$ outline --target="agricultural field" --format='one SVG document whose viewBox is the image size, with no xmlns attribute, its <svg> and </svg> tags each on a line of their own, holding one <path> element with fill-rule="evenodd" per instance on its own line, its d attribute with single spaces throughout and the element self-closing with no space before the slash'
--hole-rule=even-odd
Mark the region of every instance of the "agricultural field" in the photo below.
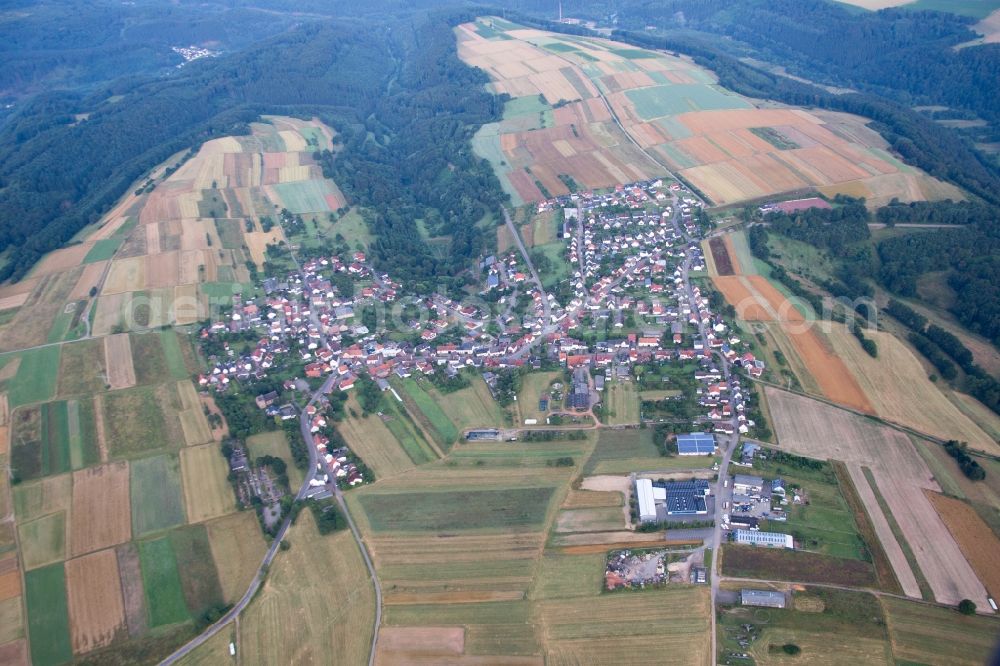
<svg viewBox="0 0 1000 666">
<path fill-rule="evenodd" d="M 149 617 L 149 626 L 153 628 L 185 621 L 190 618 L 182 589 L 182 584 L 176 555 L 170 538 L 166 536 L 153 540 L 139 542 L 138 547 L 141 564 L 142 577 Z"/>
<path fill-rule="evenodd" d="M 523 28 L 490 16 L 456 27 L 459 55 L 466 63 L 484 70 L 491 77 L 490 90 L 512 96 L 504 120 L 483 127 L 472 142 L 478 155 L 489 160 L 515 205 L 569 192 L 560 175 L 568 175 L 583 188 L 595 188 L 662 175 L 669 169 L 694 185 L 718 206 L 812 188 L 831 196 L 839 192 L 865 197 L 874 205 L 881 205 L 898 196 L 899 200 L 961 198 L 960 191 L 892 158 L 885 140 L 865 126 L 866 120 L 851 115 L 763 104 L 719 87 L 715 75 L 684 58 L 621 45 L 604 39 L 579 37 Z"/>
<path fill-rule="evenodd" d="M 755 322 L 763 325 L 776 347 L 780 349 L 805 390 L 825 397 L 835 402 L 864 412 L 875 413 L 871 394 L 861 389 L 860 379 L 838 354 L 829 337 L 840 332 L 843 326 L 826 321 L 820 325 L 812 321 L 796 305 L 765 276 L 756 274 L 748 251 L 740 252 L 746 238 L 740 233 L 726 235 L 726 256 L 736 258 L 730 262 L 736 274 L 729 276 L 716 275 L 712 278 L 713 284 L 736 310 L 738 318 L 745 322 Z"/>
<path fill-rule="evenodd" d="M 814 400 L 768 387 L 765 392 L 780 449 L 796 454 L 820 459 L 844 461 L 858 492 L 867 502 L 879 539 L 893 563 L 893 568 L 904 591 L 913 597 L 921 574 L 934 598 L 941 603 L 954 604 L 965 598 L 986 604 L 986 591 L 944 523 L 935 511 L 924 491 L 940 492 L 941 488 L 908 437 L 897 431 L 864 418 Z M 884 501 L 871 503 L 873 497 Z"/>
<path fill-rule="evenodd" d="M 80 654 L 109 645 L 113 640 L 127 633 L 117 558 L 113 550 L 104 550 L 82 557 L 66 561 L 66 581 L 72 645 L 74 653 Z"/>
<path fill-rule="evenodd" d="M 458 429 L 464 431 L 472 428 L 491 427 L 499 427 L 509 423 L 509 418 L 505 417 L 503 410 L 492 397 L 484 381 L 479 375 L 471 379 L 472 386 L 447 394 L 443 394 L 435 389 L 427 389 L 429 393 L 441 407 Z"/>
<path fill-rule="evenodd" d="M 635 384 L 630 381 L 612 381 L 605 384 L 605 389 L 602 398 L 604 407 L 602 420 L 608 425 L 634 425 L 640 422 L 640 398 Z"/>
<path fill-rule="evenodd" d="M 19 524 L 18 529 L 18 536 L 21 543 L 21 554 L 24 568 L 29 571 L 36 568 L 62 561 L 66 555 L 66 535 L 67 529 L 65 512 L 56 512 L 31 521 Z"/>
<path fill-rule="evenodd" d="M 13 414 L 11 430 L 11 466 L 18 479 L 27 480 L 64 472 L 98 462 L 99 455 L 94 412 L 90 401 L 72 400 L 58 401 L 18 409 Z"/>
<path fill-rule="evenodd" d="M 73 474 L 70 542 L 72 555 L 77 556 L 128 541 L 132 534 L 129 463 L 117 462 L 80 471 Z"/>
<path fill-rule="evenodd" d="M 615 430 L 603 429 L 599 431 L 596 446 L 585 467 L 586 474 L 604 475 L 625 474 L 635 471 L 670 471 L 711 467 L 715 459 L 711 457 L 693 456 L 663 456 L 654 440 L 654 431 L 650 429 L 637 429 Z"/>
<path fill-rule="evenodd" d="M 202 617 L 208 610 L 220 608 L 223 604 L 223 592 L 211 549 L 207 528 L 201 524 L 185 526 L 169 533 L 170 544 L 176 558 L 181 580 L 183 596 L 187 607 L 193 617 Z"/>
<path fill-rule="evenodd" d="M 544 520 L 553 491 L 551 487 L 509 489 L 365 494 L 358 499 L 374 532 L 410 532 L 448 530 L 473 530 L 485 527 L 495 529 L 539 526 Z"/>
<path fill-rule="evenodd" d="M 408 408 L 443 451 L 447 451 L 458 439 L 460 433 L 439 405 L 423 388 L 425 384 L 413 379 L 406 379 L 401 382 L 402 390 L 406 397 L 404 400 Z"/>
<path fill-rule="evenodd" d="M 250 511 L 241 511 L 206 523 L 207 532 L 213 559 L 216 564 L 223 598 L 226 603 L 234 603 L 245 593 L 265 554 L 266 546 L 255 514 Z"/>
<path fill-rule="evenodd" d="M 185 505 L 187 509 L 187 521 L 193 523 L 200 522 L 225 515 L 236 510 L 236 501 L 232 487 L 228 481 L 229 468 L 226 460 L 215 443 L 189 447 L 180 450 L 180 457 Z"/>
<path fill-rule="evenodd" d="M 728 544 L 724 546 L 721 553 L 722 573 L 727 576 L 771 580 L 785 580 L 808 583 L 821 583 L 869 588 L 877 587 L 874 571 L 870 563 L 859 560 L 836 557 L 801 550 L 770 549 Z"/>
<path fill-rule="evenodd" d="M 131 461 L 131 492 L 133 533 L 137 537 L 185 523 L 186 519 L 179 462 L 176 456 L 169 454 L 163 454 L 155 456 Z"/>
<path fill-rule="evenodd" d="M 983 583 L 991 597 L 995 598 L 1000 592 L 1000 565 L 997 561 L 1000 556 L 1000 540 L 980 517 L 971 506 L 960 500 L 936 493 L 926 492 L 931 503 L 946 525 L 966 558 Z"/>
<path fill-rule="evenodd" d="M 360 416 L 361 410 L 356 398 L 353 394 L 347 401 L 347 415 L 338 425 L 338 431 L 356 454 L 360 456 L 373 471 L 379 479 L 390 477 L 412 469 L 415 465 L 380 417 L 376 415 Z M 389 395 L 387 399 L 395 400 Z"/>
<path fill-rule="evenodd" d="M 709 592 L 708 588 L 679 585 L 647 593 L 605 594 L 588 599 L 582 603 L 580 599 L 545 600 L 538 603 L 539 633 L 545 646 L 546 663 L 558 664 L 585 663 L 637 663 L 651 658 L 671 663 L 712 664 L 709 631 Z"/>
<path fill-rule="evenodd" d="M 374 588 L 364 572 L 365 568 L 356 544 L 347 529 L 325 536 L 318 536 L 311 511 L 304 511 L 288 534 L 291 549 L 280 553 L 272 565 L 264 587 L 244 613 L 240 621 L 237 648 L 245 663 L 317 663 L 330 660 L 332 655 L 346 663 L 365 663 L 370 650 L 375 610 Z"/>
<path fill-rule="evenodd" d="M 54 346 L 24 351 L 19 354 L 20 360 L 16 374 L 10 383 L 8 394 L 8 400 L 12 408 L 23 405 L 51 399 L 55 393 L 60 363 L 60 346 Z"/>
<path fill-rule="evenodd" d="M 1000 622 L 997 618 L 980 616 L 963 616 L 952 610 L 924 604 L 883 597 L 881 601 L 884 608 L 893 655 L 900 662 L 933 664 L 938 663 L 971 666 L 988 663 L 996 647 L 996 638 L 1000 631 Z"/>
<path fill-rule="evenodd" d="M 311 155 L 317 150 L 331 147 L 332 132 L 318 121 L 268 116 L 263 122 L 251 124 L 251 135 L 207 140 L 192 157 L 175 156 L 152 172 L 156 188 L 138 195 L 131 191 L 101 221 L 79 233 L 75 244 L 48 254 L 22 282 L 3 290 L 0 305 L 18 309 L 8 326 L 0 327 L 0 349 L 19 349 L 47 338 L 51 341 L 71 339 L 83 330 L 78 318 L 95 288 L 97 294 L 92 331 L 97 336 L 123 331 L 143 330 L 171 324 L 190 324 L 207 316 L 211 299 L 229 304 L 231 296 L 250 282 L 247 260 L 262 265 L 267 244 L 285 240 L 279 225 L 265 233 L 260 217 L 273 217 L 282 207 L 309 217 L 323 216 L 347 205 L 336 185 L 324 177 Z"/>
<path fill-rule="evenodd" d="M 857 340 L 844 326 L 832 326 L 827 336 L 836 352 L 853 374 L 878 415 L 888 420 L 910 427 L 938 438 L 965 441 L 972 447 L 993 455 L 1000 454 L 1000 449 L 995 440 L 966 415 L 930 380 L 919 359 L 907 346 L 892 334 L 884 331 L 870 331 L 865 334 L 878 344 L 878 358 L 873 358 L 864 352 Z"/>
<path fill-rule="evenodd" d="M 25 599 L 27 615 L 27 627 L 30 635 L 45 636 L 44 640 L 31 641 L 31 660 L 36 665 L 51 665 L 64 663 L 73 658 L 66 589 L 66 578 L 63 564 L 59 563 L 25 573 Z"/>
<path fill-rule="evenodd" d="M 63 397 L 81 395 L 90 396 L 105 389 L 108 384 L 104 341 L 99 339 L 92 339 L 63 345 L 58 374 L 58 396 Z M 130 358 L 127 365 L 133 365 Z"/>
<path fill-rule="evenodd" d="M 178 399 L 172 385 L 137 387 L 109 393 L 102 396 L 103 415 L 102 422 L 108 448 L 112 457 L 126 458 L 169 447 L 175 447 L 184 440 L 183 431 L 177 412 Z"/>
</svg>

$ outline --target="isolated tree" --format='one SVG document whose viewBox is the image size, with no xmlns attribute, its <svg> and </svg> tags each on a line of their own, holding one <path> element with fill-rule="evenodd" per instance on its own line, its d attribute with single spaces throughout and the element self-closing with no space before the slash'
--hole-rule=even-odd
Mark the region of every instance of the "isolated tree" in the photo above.
<svg viewBox="0 0 1000 666">
<path fill-rule="evenodd" d="M 972 601 L 968 599 L 963 599 L 958 605 L 958 611 L 965 615 L 971 615 L 975 614 L 977 608 L 976 604 Z"/>
</svg>

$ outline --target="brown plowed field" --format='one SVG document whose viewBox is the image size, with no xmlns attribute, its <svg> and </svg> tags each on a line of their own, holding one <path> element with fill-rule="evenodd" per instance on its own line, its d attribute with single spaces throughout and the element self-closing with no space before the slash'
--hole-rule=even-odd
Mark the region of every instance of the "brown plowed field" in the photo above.
<svg viewBox="0 0 1000 666">
<path fill-rule="evenodd" d="M 382 627 L 379 632 L 378 649 L 376 657 L 378 664 L 408 664 L 418 660 L 431 660 L 444 657 L 456 657 L 463 654 L 465 645 L 465 629 L 461 627 Z"/>
<path fill-rule="evenodd" d="M 774 317 L 756 299 L 745 282 L 743 276 L 713 277 L 713 282 L 728 302 L 735 307 L 738 318 L 744 321 L 773 321 Z"/>
<path fill-rule="evenodd" d="M 925 490 L 925 493 L 959 546 L 963 554 L 994 599 L 1000 592 L 1000 540 L 972 507 L 962 501 L 933 492 Z"/>
<path fill-rule="evenodd" d="M 503 591 L 457 591 L 429 592 L 386 592 L 384 604 L 391 605 L 423 604 L 430 603 L 477 603 L 518 600 L 524 598 L 524 592 L 519 590 Z"/>
<path fill-rule="evenodd" d="M 126 631 L 124 610 L 117 558 L 112 548 L 66 562 L 66 581 L 73 653 L 82 654 L 110 644 L 117 636 Z"/>
<path fill-rule="evenodd" d="M 858 382 L 841 359 L 836 356 L 814 328 L 801 332 L 789 332 L 783 323 L 782 327 L 786 332 L 795 349 L 818 384 L 823 395 L 834 402 L 862 411 L 874 414 L 874 409 Z"/>
<path fill-rule="evenodd" d="M 17 569 L 0 574 L 0 601 L 15 597 L 21 594 L 20 578 L 20 574 L 18 570 Z"/>
<path fill-rule="evenodd" d="M 131 525 L 129 479 L 129 466 L 127 462 L 117 462 L 84 470 L 74 473 L 71 531 L 71 553 L 76 556 L 122 543 L 131 539 Z"/>
<path fill-rule="evenodd" d="M 717 272 L 719 276 L 731 276 L 735 274 L 734 268 L 731 257 L 724 239 L 720 237 L 715 237 L 708 241 Z"/>
<path fill-rule="evenodd" d="M 109 261 L 104 260 L 85 265 L 85 266 L 78 280 L 69 295 L 69 300 L 80 300 L 89 297 L 89 292 L 91 288 L 97 287 L 100 279 Z"/>
</svg>

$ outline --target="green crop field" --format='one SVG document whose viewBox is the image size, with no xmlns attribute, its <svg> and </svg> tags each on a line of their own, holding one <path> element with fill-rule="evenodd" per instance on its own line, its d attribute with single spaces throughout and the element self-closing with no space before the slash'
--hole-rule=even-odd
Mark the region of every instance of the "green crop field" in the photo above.
<svg viewBox="0 0 1000 666">
<path fill-rule="evenodd" d="M 96 241 L 84 258 L 83 263 L 87 264 L 110 259 L 112 258 L 119 247 L 124 240 L 124 235 L 117 234 L 109 238 Z"/>
<path fill-rule="evenodd" d="M 224 602 L 223 593 L 210 545 L 207 529 L 203 523 L 174 530 L 169 533 L 170 544 L 175 555 L 182 585 L 182 591 L 188 609 L 195 618 L 201 616 L 208 610 L 222 606 Z"/>
<path fill-rule="evenodd" d="M 11 407 L 47 400 L 54 396 L 57 382 L 60 360 L 60 346 L 40 348 L 26 351 L 20 353 L 20 363 L 15 378 L 10 384 L 8 395 L 9 402 Z"/>
<path fill-rule="evenodd" d="M 471 379 L 472 386 L 450 393 L 444 394 L 432 388 L 427 391 L 442 408 L 454 424 L 461 430 L 477 427 L 500 427 L 507 423 L 503 411 L 497 402 L 493 399 L 485 382 L 482 377 L 477 375 Z"/>
<path fill-rule="evenodd" d="M 24 568 L 30 570 L 64 560 L 66 552 L 66 512 L 60 511 L 17 526 Z"/>
<path fill-rule="evenodd" d="M 32 662 L 37 666 L 64 663 L 72 659 L 64 566 L 60 563 L 25 573 L 25 594 L 29 635 L 33 636 L 30 647 Z"/>
<path fill-rule="evenodd" d="M 326 198 L 330 194 L 338 199 L 342 197 L 330 181 L 317 179 L 272 185 L 285 205 L 292 213 L 299 214 L 318 212 L 327 212 L 332 210 Z"/>
<path fill-rule="evenodd" d="M 600 431 L 596 447 L 585 467 L 585 474 L 621 474 L 634 471 L 675 470 L 709 468 L 716 459 L 708 456 L 662 456 L 654 441 L 654 431 L 650 429 L 604 430 Z"/>
<path fill-rule="evenodd" d="M 180 380 L 190 377 L 181 348 L 177 333 L 172 329 L 159 330 L 159 335 L 162 351 L 171 377 Z"/>
<path fill-rule="evenodd" d="M 441 408 L 421 386 L 415 379 L 407 379 L 402 383 L 403 391 L 410 397 L 429 423 L 432 436 L 434 436 L 440 446 L 445 450 L 451 447 L 457 440 L 459 436 L 458 430 Z"/>
<path fill-rule="evenodd" d="M 385 400 L 385 404 L 383 412 L 387 419 L 384 424 L 403 448 L 409 458 L 417 465 L 425 463 L 437 458 L 437 456 L 409 418 L 404 409 L 392 396 Z"/>
<path fill-rule="evenodd" d="M 222 247 L 226 249 L 240 249 L 243 245 L 243 240 L 244 224 L 241 220 L 235 219 L 216 219 L 214 223 L 221 241 Z"/>
<path fill-rule="evenodd" d="M 358 498 L 375 532 L 397 531 L 412 532 L 427 530 L 467 530 L 481 528 L 499 529 L 540 525 L 544 520 L 554 488 L 550 487 L 487 490 L 463 490 L 432 492 L 410 492 L 386 494 L 368 494 Z"/>
<path fill-rule="evenodd" d="M 504 104 L 503 116 L 504 120 L 524 115 L 536 115 L 551 110 L 551 107 L 540 94 L 535 96 L 529 96 L 512 98 Z M 567 47 L 567 50 L 574 50 L 573 47 Z"/>
<path fill-rule="evenodd" d="M 92 401 L 88 400 L 66 400 L 67 424 L 70 464 L 74 470 L 99 463 L 100 459 L 93 405 Z"/>
<path fill-rule="evenodd" d="M 547 551 L 540 562 L 540 568 L 534 580 L 533 586 L 529 594 L 530 599 L 563 599 L 595 596 L 601 592 L 604 580 L 606 553 L 595 553 L 576 555 L 565 555 Z"/>
<path fill-rule="evenodd" d="M 671 116 L 693 111 L 752 108 L 750 104 L 739 96 L 724 93 L 718 88 L 701 84 L 675 84 L 634 89 L 626 91 L 627 96 L 635 106 L 638 114 L 646 121 L 666 116 Z"/>
<path fill-rule="evenodd" d="M 110 392 L 103 398 L 103 413 L 106 439 L 113 457 L 122 458 L 142 454 L 159 448 L 179 446 L 184 440 L 176 410 L 176 396 L 172 385 L 155 387 L 147 386 Z"/>
<path fill-rule="evenodd" d="M 661 57 L 657 54 L 647 50 L 640 49 L 618 48 L 609 49 L 609 51 L 621 57 L 631 59 L 647 59 Z"/>
<path fill-rule="evenodd" d="M 134 535 L 139 536 L 185 523 L 185 514 L 178 456 L 171 454 L 163 454 L 152 457 L 135 460 L 131 463 L 131 494 L 133 531 Z"/>
<path fill-rule="evenodd" d="M 102 339 L 89 339 L 62 346 L 62 351 L 58 376 L 58 395 L 62 397 L 74 395 L 83 395 L 90 396 L 104 389 L 106 383 L 104 363 L 104 345 Z"/>
<path fill-rule="evenodd" d="M 640 400 L 636 385 L 632 382 L 613 381 L 606 384 L 603 398 L 604 402 L 604 416 L 602 420 L 609 425 L 637 424 L 640 419 Z"/>
<path fill-rule="evenodd" d="M 143 584 L 145 592 L 150 628 L 187 621 L 190 617 L 182 590 L 182 584 L 178 568 L 177 560 L 171 541 L 167 536 L 155 540 L 139 542 L 139 551 Z"/>
<path fill-rule="evenodd" d="M 42 403 L 40 410 L 43 456 L 43 467 L 50 474 L 68 471 L 71 467 L 70 442 L 68 405 L 66 401 Z"/>
<path fill-rule="evenodd" d="M 163 345 L 164 336 L 157 332 L 148 332 L 140 334 L 131 334 L 130 339 L 136 382 L 139 385 L 159 383 L 171 376 L 170 369 Z M 186 377 L 186 373 L 181 378 Z"/>
</svg>

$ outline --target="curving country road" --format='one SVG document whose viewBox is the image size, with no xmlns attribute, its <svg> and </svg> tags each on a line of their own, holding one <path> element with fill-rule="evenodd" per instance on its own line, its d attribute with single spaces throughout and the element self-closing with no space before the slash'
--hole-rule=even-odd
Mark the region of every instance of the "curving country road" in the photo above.
<svg viewBox="0 0 1000 666">
<path fill-rule="evenodd" d="M 162 661 L 161 665 L 168 666 L 177 662 L 225 628 L 230 622 L 234 621 L 251 602 L 265 580 L 267 571 L 275 556 L 291 524 L 291 517 L 286 517 L 282 523 L 245 594 L 222 618 Z M 332 491 L 365 562 L 376 596 L 376 611 L 373 635 L 368 664 L 373 666 L 376 655 L 378 636 L 382 615 L 382 596 L 381 587 L 373 563 L 347 506 L 342 493 L 335 480 L 326 487 Z M 305 411 L 332 388 L 336 376 L 329 376 L 317 390 L 312 393 L 309 400 L 300 412 L 300 430 L 310 458 L 310 466 L 296 495 L 296 500 L 303 500 L 313 487 L 309 484 L 317 475 L 317 470 L 321 466 L 312 436 L 310 419 Z M 297 258 L 291 253 L 297 269 L 304 282 L 305 277 Z M 311 310 L 312 323 L 322 332 L 317 315 Z M 327 345 L 326 336 L 321 333 L 321 343 Z M 322 538 L 313 536 L 309 538 Z"/>
</svg>

